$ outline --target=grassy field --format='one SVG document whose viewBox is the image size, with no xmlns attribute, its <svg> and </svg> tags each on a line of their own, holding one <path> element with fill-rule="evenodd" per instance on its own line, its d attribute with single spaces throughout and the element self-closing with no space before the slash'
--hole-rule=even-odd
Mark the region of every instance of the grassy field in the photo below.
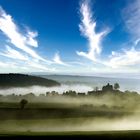
<svg viewBox="0 0 140 140">
<path fill-rule="evenodd" d="M 32 101 L 30 100 L 23 110 L 20 108 L 19 101 L 14 102 L 6 101 L 0 102 L 0 135 L 3 136 L 62 136 L 87 136 L 102 137 L 102 136 L 114 138 L 115 137 L 126 137 L 131 136 L 136 137 L 140 137 L 139 131 L 134 131 L 140 129 L 139 115 L 136 117 L 132 116 L 135 112 L 134 105 L 129 105 L 131 104 L 123 99 L 119 104 L 114 103 L 118 100 L 116 100 L 113 102 L 106 102 L 109 100 L 104 98 L 104 102 L 99 100 L 82 98 L 74 99 L 68 98 L 70 99 L 55 100 L 50 98 L 43 102 L 37 102 L 36 100 Z M 130 131 L 123 131 L 125 130 L 132 130 Z"/>
<path fill-rule="evenodd" d="M 91 131 L 87 131 L 89 132 L 84 131 L 84 132 L 79 131 L 73 132 L 72 131 L 66 132 L 39 132 L 31 133 L 33 132 L 27 133 L 29 132 L 23 133 L 16 133 L 18 132 L 12 133 L 6 133 L 0 134 L 0 137 L 10 137 L 11 140 L 11 136 L 14 138 L 20 137 L 28 139 L 26 138 L 32 138 L 32 136 L 40 139 L 41 138 L 54 138 L 59 139 L 57 138 L 66 139 L 93 139 L 91 138 L 98 139 L 114 139 L 112 140 L 117 139 L 139 139 L 140 137 L 140 131 L 138 130 L 134 130 L 136 131 L 93 131 L 95 132 Z"/>
<path fill-rule="evenodd" d="M 69 118 L 88 117 L 112 117 L 110 118 L 120 117 L 131 114 L 131 111 L 125 110 L 124 108 L 115 106 L 111 107 L 109 107 L 105 105 L 101 105 L 95 106 L 91 104 L 79 104 L 61 103 L 41 103 L 33 102 L 28 104 L 25 108 L 26 109 L 21 110 L 18 102 L 1 102 L 0 105 L 0 120 L 9 120 L 14 119 L 18 120 L 27 119 L 31 120 L 34 119 L 39 119 L 58 118 Z"/>
</svg>

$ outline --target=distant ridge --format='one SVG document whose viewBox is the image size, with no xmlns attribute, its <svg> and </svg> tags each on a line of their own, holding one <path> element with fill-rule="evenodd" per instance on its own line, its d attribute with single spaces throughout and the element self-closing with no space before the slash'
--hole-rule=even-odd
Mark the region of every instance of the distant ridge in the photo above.
<svg viewBox="0 0 140 140">
<path fill-rule="evenodd" d="M 36 75 L 47 75 L 51 76 L 49 75 L 54 76 L 75 76 L 79 77 L 77 76 L 82 77 L 87 77 L 102 78 L 110 78 L 115 79 L 113 78 L 117 79 L 115 78 L 120 79 L 138 79 L 139 81 L 140 77 L 140 74 L 138 74 L 132 73 L 134 74 L 126 73 L 114 73 L 110 74 L 106 73 L 102 74 L 104 73 L 100 74 L 94 74 L 96 75 L 86 74 L 87 75 L 83 74 L 74 74 L 70 73 L 72 74 L 57 73 L 50 73 L 46 72 L 48 73 L 44 72 L 32 72 L 27 74 Z"/>
<path fill-rule="evenodd" d="M 35 86 L 33 85 L 45 86 L 50 87 L 55 86 L 59 86 L 60 84 L 60 83 L 54 80 L 52 80 L 40 77 L 30 75 L 24 74 L 11 73 L 7 74 L 0 74 L 0 88 L 4 88 L 17 87 L 18 87 Z"/>
</svg>

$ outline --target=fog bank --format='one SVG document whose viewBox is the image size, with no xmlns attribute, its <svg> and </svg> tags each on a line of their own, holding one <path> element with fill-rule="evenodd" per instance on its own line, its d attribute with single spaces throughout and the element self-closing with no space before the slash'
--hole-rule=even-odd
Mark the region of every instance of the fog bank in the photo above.
<svg viewBox="0 0 140 140">
<path fill-rule="evenodd" d="M 1 124 L 0 129 L 1 132 L 42 132 L 55 132 L 78 131 L 103 131 L 122 130 L 140 130 L 140 121 L 138 118 L 134 117 L 128 117 L 119 119 L 92 118 L 83 118 L 57 119 L 36 120 L 26 120 L 20 121 L 14 120 L 0 121 Z"/>
<path fill-rule="evenodd" d="M 64 84 L 60 86 L 50 87 L 37 86 L 23 87 L 10 88 L 6 89 L 0 89 L 0 94 L 2 95 L 6 95 L 13 94 L 13 93 L 17 95 L 21 94 L 23 95 L 28 93 L 32 93 L 31 92 L 35 94 L 35 95 L 44 94 L 47 92 L 55 91 L 61 94 L 66 91 L 72 90 L 78 92 L 83 92 L 87 93 L 89 91 L 93 90 L 93 88 L 89 86 L 80 84 L 74 85 L 68 85 Z"/>
</svg>

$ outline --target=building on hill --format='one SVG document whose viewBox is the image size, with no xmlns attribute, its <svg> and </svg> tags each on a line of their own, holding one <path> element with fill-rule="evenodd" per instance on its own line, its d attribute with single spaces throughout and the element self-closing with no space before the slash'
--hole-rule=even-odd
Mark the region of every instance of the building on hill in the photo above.
<svg viewBox="0 0 140 140">
<path fill-rule="evenodd" d="M 104 92 L 113 91 L 113 86 L 108 83 L 107 85 L 102 87 L 102 91 Z"/>
</svg>

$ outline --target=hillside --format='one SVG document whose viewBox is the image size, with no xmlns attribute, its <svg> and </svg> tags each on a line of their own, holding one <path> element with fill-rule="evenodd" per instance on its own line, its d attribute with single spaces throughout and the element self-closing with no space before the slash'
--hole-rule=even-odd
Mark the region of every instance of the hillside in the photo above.
<svg viewBox="0 0 140 140">
<path fill-rule="evenodd" d="M 0 74 L 0 88 L 15 87 L 19 87 L 32 86 L 34 85 L 45 86 L 49 87 L 54 86 L 58 86 L 61 84 L 57 82 L 57 81 L 44 78 L 35 76 L 28 75 L 22 74 L 16 74 L 10 73 L 8 74 Z"/>
</svg>

